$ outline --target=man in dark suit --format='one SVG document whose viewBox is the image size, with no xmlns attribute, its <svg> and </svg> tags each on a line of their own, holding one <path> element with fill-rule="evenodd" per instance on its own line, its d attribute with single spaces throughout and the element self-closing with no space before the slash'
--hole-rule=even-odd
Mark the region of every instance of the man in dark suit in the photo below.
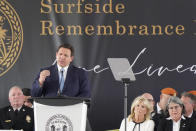
<svg viewBox="0 0 196 131">
<path fill-rule="evenodd" d="M 34 97 L 41 97 L 39 96 L 52 97 L 60 95 L 58 94 L 73 97 L 86 97 L 86 98 L 90 97 L 90 90 L 86 72 L 82 69 L 74 66 L 70 63 L 73 61 L 74 54 L 74 50 L 73 47 L 69 44 L 64 44 L 59 46 L 56 53 L 56 59 L 57 63 L 54 65 L 41 69 L 40 73 L 39 74 L 33 83 L 31 95 Z"/>
<path fill-rule="evenodd" d="M 185 92 L 181 94 L 181 100 L 183 103 L 185 107 L 185 113 L 184 115 L 188 118 L 190 119 L 190 125 L 192 130 L 190 131 L 196 131 L 196 111 L 194 111 L 194 103 L 195 105 L 194 101 L 196 96 L 193 95 L 193 94 L 186 92 Z"/>
<path fill-rule="evenodd" d="M 90 90 L 89 83 L 87 78 L 87 74 L 83 69 L 75 67 L 70 63 L 73 61 L 74 55 L 74 48 L 69 44 L 63 44 L 58 47 L 58 48 L 56 52 L 56 64 L 42 69 L 41 70 L 39 74 L 34 81 L 33 84 L 31 92 L 31 96 L 34 97 L 38 97 L 42 96 L 47 97 L 54 97 L 59 95 L 63 95 L 71 97 L 84 97 L 89 98 L 90 96 Z M 87 120 L 87 127 L 86 127 L 88 131 L 92 131 L 90 125 Z"/>
<path fill-rule="evenodd" d="M 28 107 L 24 105 L 24 98 L 23 94 L 21 90 L 18 86 L 15 86 L 11 88 L 9 92 L 9 96 L 10 106 L 5 107 L 1 109 L 0 110 L 0 129 L 11 129 L 20 130 L 29 131 L 33 131 L 34 127 L 34 120 L 33 109 Z"/>
</svg>

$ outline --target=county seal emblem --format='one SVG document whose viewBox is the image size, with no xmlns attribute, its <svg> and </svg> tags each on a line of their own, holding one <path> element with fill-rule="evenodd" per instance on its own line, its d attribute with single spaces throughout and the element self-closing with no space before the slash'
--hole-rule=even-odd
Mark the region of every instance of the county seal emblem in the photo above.
<svg viewBox="0 0 196 131">
<path fill-rule="evenodd" d="M 17 60 L 21 52 L 23 44 L 23 30 L 22 25 L 20 19 L 18 15 L 12 6 L 5 0 L 1 0 L 0 3 L 0 76 L 4 75 L 9 69 L 11 69 Z"/>
<path fill-rule="evenodd" d="M 62 114 L 56 114 L 49 118 L 46 124 L 45 131 L 73 131 L 73 125 L 70 119 L 66 116 Z"/>
</svg>

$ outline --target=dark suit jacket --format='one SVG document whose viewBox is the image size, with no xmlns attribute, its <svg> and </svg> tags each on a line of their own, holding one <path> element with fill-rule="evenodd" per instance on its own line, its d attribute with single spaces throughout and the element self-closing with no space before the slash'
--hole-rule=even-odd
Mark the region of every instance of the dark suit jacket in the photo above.
<svg viewBox="0 0 196 131">
<path fill-rule="evenodd" d="M 19 112 L 18 111 L 18 115 L 16 116 L 12 107 L 10 106 L 5 107 L 0 109 L 0 129 L 13 129 L 18 130 L 23 129 L 25 131 L 33 131 L 34 127 L 34 118 L 33 109 L 25 106 L 23 105 Z"/>
<path fill-rule="evenodd" d="M 161 114 L 157 113 L 157 105 L 154 110 L 154 114 L 155 113 L 153 117 L 152 115 L 152 120 L 153 120 L 155 124 L 154 131 L 159 131 L 157 129 L 160 121 L 163 119 L 167 118 L 168 116 L 163 112 L 165 111 L 161 111 Z"/>
<path fill-rule="evenodd" d="M 159 123 L 157 131 L 173 131 L 173 121 L 172 120 L 162 119 Z M 186 119 L 181 119 L 180 124 L 180 130 L 178 131 L 190 131 L 190 121 L 185 118 Z"/>
<path fill-rule="evenodd" d="M 192 117 L 190 118 L 195 119 L 196 119 L 196 111 L 193 111 Z"/>
<path fill-rule="evenodd" d="M 194 111 L 191 118 L 190 117 L 191 128 L 190 126 L 190 131 L 196 131 L 196 111 Z"/>
<path fill-rule="evenodd" d="M 63 92 L 62 90 L 62 95 L 64 95 L 72 97 L 90 97 L 90 90 L 86 72 L 83 69 L 79 68 L 76 67 L 70 64 L 68 68 L 66 79 L 64 85 Z M 40 72 L 38 75 L 33 83 L 31 95 L 34 97 L 39 97 L 43 95 L 43 96 L 48 97 L 53 97 L 57 96 L 60 84 L 59 83 L 59 78 L 57 64 L 41 69 L 41 71 L 44 70 L 49 70 L 50 72 L 50 76 L 47 77 L 44 83 L 43 87 L 39 87 L 39 78 Z"/>
</svg>

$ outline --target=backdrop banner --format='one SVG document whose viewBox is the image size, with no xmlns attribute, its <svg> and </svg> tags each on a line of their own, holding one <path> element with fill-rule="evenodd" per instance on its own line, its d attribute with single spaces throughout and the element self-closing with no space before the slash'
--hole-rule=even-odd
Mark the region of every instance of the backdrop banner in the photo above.
<svg viewBox="0 0 196 131">
<path fill-rule="evenodd" d="M 0 96 L 0 103 L 1 107 L 9 104 L 8 97 L 8 92 L 11 87 L 15 85 L 27 88 L 31 88 L 34 80 L 41 68 L 48 66 L 54 63 L 56 54 L 56 50 L 59 45 L 63 43 L 69 43 L 75 47 L 75 54 L 73 64 L 84 69 L 88 72 L 88 76 L 91 87 L 91 105 L 88 113 L 88 117 L 93 131 L 103 131 L 107 129 L 112 129 L 119 128 L 123 117 L 123 100 L 124 92 L 122 83 L 115 80 L 107 62 L 107 58 L 126 58 L 128 59 L 136 79 L 128 88 L 128 115 L 130 112 L 130 105 L 134 98 L 145 92 L 151 93 L 158 102 L 161 89 L 170 86 L 178 91 L 178 96 L 185 91 L 196 90 L 196 62 L 195 58 L 196 54 L 196 0 L 104 0 L 0 0 Z"/>
</svg>

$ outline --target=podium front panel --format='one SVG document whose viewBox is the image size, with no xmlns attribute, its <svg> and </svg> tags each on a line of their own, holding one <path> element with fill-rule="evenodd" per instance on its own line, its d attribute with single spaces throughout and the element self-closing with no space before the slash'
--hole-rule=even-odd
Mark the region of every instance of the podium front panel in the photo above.
<svg viewBox="0 0 196 131">
<path fill-rule="evenodd" d="M 85 102 L 67 106 L 54 106 L 46 105 L 35 102 L 34 103 L 34 111 L 35 127 L 35 131 L 85 131 L 86 125 L 87 107 L 88 106 L 84 103 Z"/>
</svg>

